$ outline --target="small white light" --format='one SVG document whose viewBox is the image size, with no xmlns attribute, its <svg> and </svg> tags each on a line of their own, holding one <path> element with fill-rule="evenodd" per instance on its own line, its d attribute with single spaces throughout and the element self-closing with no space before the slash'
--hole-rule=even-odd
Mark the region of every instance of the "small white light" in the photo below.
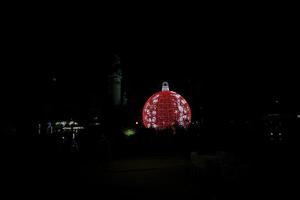
<svg viewBox="0 0 300 200">
<path fill-rule="evenodd" d="M 136 120 L 135 124 L 138 125 L 139 124 Z"/>
<path fill-rule="evenodd" d="M 273 133 L 271 131 L 270 135 L 273 136 Z"/>
<path fill-rule="evenodd" d="M 280 137 L 282 134 L 283 133 L 279 133 Z"/>
</svg>

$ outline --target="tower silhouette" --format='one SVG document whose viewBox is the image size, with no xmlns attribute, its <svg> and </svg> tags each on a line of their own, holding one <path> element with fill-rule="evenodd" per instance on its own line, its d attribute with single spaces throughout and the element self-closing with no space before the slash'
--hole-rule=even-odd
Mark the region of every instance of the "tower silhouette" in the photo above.
<svg viewBox="0 0 300 200">
<path fill-rule="evenodd" d="M 122 102 L 122 71 L 120 65 L 120 58 L 118 55 L 114 55 L 112 66 L 112 72 L 109 76 L 109 85 L 108 89 L 109 99 L 113 106 L 120 106 Z"/>
</svg>

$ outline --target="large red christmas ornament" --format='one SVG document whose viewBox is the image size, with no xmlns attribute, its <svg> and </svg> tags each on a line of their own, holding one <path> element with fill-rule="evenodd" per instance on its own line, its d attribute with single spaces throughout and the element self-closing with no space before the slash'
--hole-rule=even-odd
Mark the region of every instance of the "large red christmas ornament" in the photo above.
<svg viewBox="0 0 300 200">
<path fill-rule="evenodd" d="M 164 129 L 173 127 L 177 126 L 181 126 L 186 128 L 191 122 L 191 110 L 186 100 L 180 95 L 173 91 L 169 91 L 169 87 L 167 82 L 164 82 L 162 86 L 162 91 L 156 93 L 149 98 L 145 104 L 143 110 L 143 122 L 145 127 L 147 128 Z"/>
</svg>

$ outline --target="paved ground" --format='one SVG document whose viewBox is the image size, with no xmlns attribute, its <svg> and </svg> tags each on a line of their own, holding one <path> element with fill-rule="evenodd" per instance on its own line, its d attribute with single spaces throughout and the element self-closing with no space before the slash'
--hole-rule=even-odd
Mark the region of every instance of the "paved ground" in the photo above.
<svg viewBox="0 0 300 200">
<path fill-rule="evenodd" d="M 290 163 L 281 159 L 263 162 L 258 159 L 253 163 L 240 163 L 235 159 L 221 155 L 216 156 L 212 155 L 207 155 L 195 156 L 191 160 L 181 155 L 171 155 L 167 156 L 153 156 L 130 158 L 125 158 L 113 161 L 109 164 L 105 166 L 99 165 L 91 170 L 87 170 L 83 171 L 83 175 L 88 177 L 89 182 L 95 187 L 95 191 L 100 191 L 99 188 L 104 189 L 105 193 L 112 196 L 121 197 L 126 197 L 139 199 L 168 198 L 191 199 L 258 199 L 289 199 L 294 195 L 290 180 L 294 175 L 294 170 Z M 87 164 L 85 169 L 89 168 Z"/>
<path fill-rule="evenodd" d="M 211 190 L 217 190 L 217 184 L 213 185 L 208 181 L 204 181 L 205 177 L 197 177 L 193 180 L 192 176 L 194 175 L 191 169 L 191 161 L 183 156 L 174 155 L 172 156 L 158 156 L 121 159 L 113 161 L 107 166 L 103 167 L 99 166 L 97 176 L 91 171 L 84 173 L 85 176 L 89 176 L 89 181 L 95 185 L 93 186 L 108 188 L 108 191 L 112 191 L 112 195 L 129 197 L 132 198 L 158 198 L 162 197 L 171 198 L 178 198 L 187 199 L 198 197 L 201 199 L 215 199 L 217 191 L 212 192 Z M 204 179 L 196 181 L 197 178 Z"/>
<path fill-rule="evenodd" d="M 279 197 L 276 199 L 291 199 L 286 197 L 291 195 L 290 190 L 290 185 L 295 185 L 290 178 L 297 180 L 294 176 L 297 170 L 293 165 L 292 158 L 278 159 L 271 161 L 264 157 L 250 164 L 255 164 L 253 165 L 236 164 L 234 159 L 228 158 L 224 160 L 220 159 L 215 156 L 209 156 L 205 155 L 197 157 L 195 162 L 182 155 L 148 156 L 132 157 L 124 157 L 121 159 L 115 159 L 110 162 L 102 163 L 95 159 L 78 158 L 78 156 L 71 156 L 39 155 L 27 157 L 18 155 L 12 155 L 2 161 L 1 178 L 2 185 L 1 189 L 10 195 L 25 194 L 34 194 L 41 198 L 50 195 L 56 198 L 62 191 L 66 197 L 76 197 L 82 195 L 83 199 L 88 199 L 93 196 L 100 198 L 110 196 L 108 197 L 139 199 L 212 199 L 274 199 L 274 197 Z M 38 195 L 40 192 L 42 196 Z"/>
</svg>

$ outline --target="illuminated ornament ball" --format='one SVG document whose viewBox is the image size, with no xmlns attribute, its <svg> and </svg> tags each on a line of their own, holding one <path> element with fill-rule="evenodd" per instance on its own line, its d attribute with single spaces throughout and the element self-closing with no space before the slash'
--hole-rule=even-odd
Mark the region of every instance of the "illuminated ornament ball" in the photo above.
<svg viewBox="0 0 300 200">
<path fill-rule="evenodd" d="M 162 87 L 162 91 L 156 93 L 149 98 L 145 104 L 143 110 L 143 123 L 146 128 L 165 129 L 170 128 L 176 126 L 181 126 L 187 128 L 191 122 L 191 110 L 189 105 L 185 99 L 180 95 L 173 91 L 169 91 L 169 86 L 167 82 L 163 82 Z"/>
</svg>

